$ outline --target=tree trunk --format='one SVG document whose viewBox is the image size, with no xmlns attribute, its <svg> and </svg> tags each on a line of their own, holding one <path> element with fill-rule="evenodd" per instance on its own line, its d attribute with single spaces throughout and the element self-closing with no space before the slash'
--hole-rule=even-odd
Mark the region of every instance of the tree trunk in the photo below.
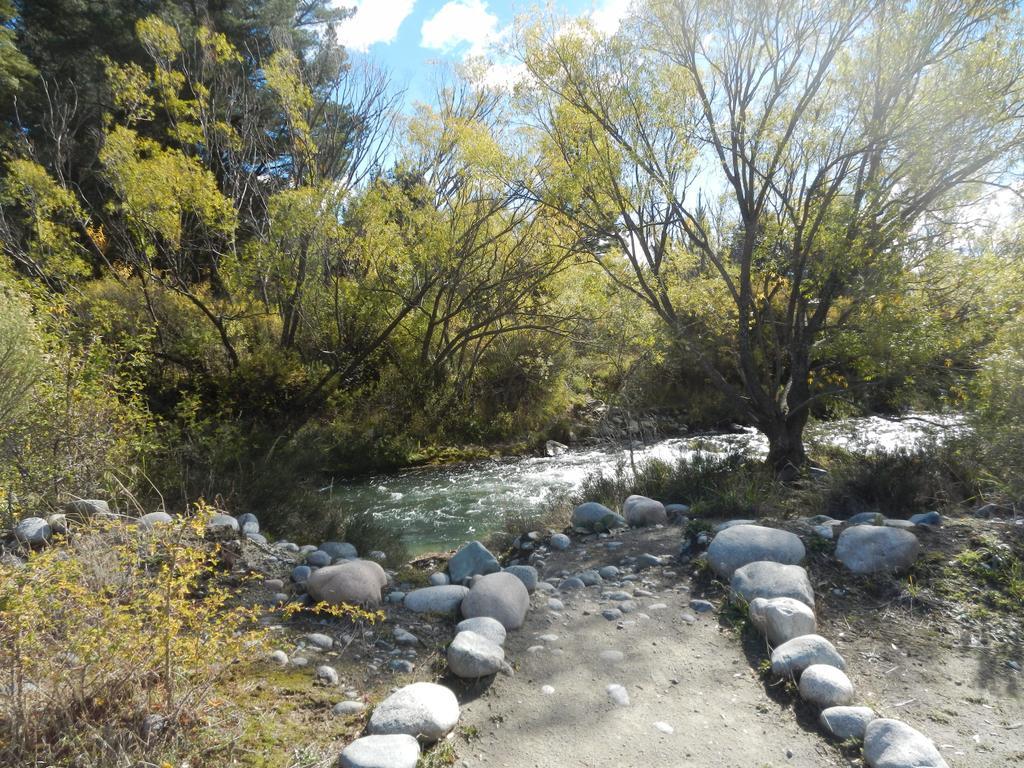
<svg viewBox="0 0 1024 768">
<path fill-rule="evenodd" d="M 781 415 L 771 421 L 764 430 L 769 442 L 769 451 L 767 461 L 780 479 L 789 481 L 796 478 L 807 461 L 803 440 L 803 433 L 808 417 L 806 409 L 802 409 L 795 414 Z"/>
</svg>

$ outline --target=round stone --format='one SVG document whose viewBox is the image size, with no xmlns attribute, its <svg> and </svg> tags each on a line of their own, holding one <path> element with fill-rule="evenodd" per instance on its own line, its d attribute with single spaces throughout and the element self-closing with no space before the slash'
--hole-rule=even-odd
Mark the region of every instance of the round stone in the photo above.
<svg viewBox="0 0 1024 768">
<path fill-rule="evenodd" d="M 381 702 L 374 710 L 368 725 L 369 733 L 376 735 L 408 734 L 432 743 L 443 737 L 454 728 L 458 721 L 460 713 L 458 701 L 450 689 L 434 683 L 418 682 L 404 687 Z"/>
<path fill-rule="evenodd" d="M 799 537 L 791 532 L 757 525 L 737 525 L 722 531 L 716 535 L 709 546 L 707 553 L 708 561 L 714 571 L 720 576 L 726 578 L 731 577 L 736 569 L 754 562 L 768 561 L 792 565 L 801 563 L 805 556 L 805 548 Z"/>
<path fill-rule="evenodd" d="M 826 664 L 815 664 L 806 668 L 800 676 L 799 687 L 800 694 L 803 699 L 823 708 L 827 708 L 851 704 L 854 697 L 854 688 L 852 683 L 843 671 L 833 666 Z"/>
<path fill-rule="evenodd" d="M 551 536 L 550 541 L 550 545 L 553 549 L 561 551 L 567 549 L 571 544 L 571 540 L 564 534 L 558 533 Z"/>
<path fill-rule="evenodd" d="M 863 740 L 868 724 L 876 718 L 875 712 L 870 707 L 856 706 L 834 706 L 823 710 L 819 718 L 819 723 L 824 730 L 839 740 L 855 739 Z"/>
<path fill-rule="evenodd" d="M 524 623 L 530 600 L 529 594 L 521 580 L 512 574 L 505 572 L 498 572 L 482 576 L 473 586 L 461 605 L 461 612 L 464 618 L 489 617 L 496 619 L 507 629 L 518 629 Z"/>
<path fill-rule="evenodd" d="M 803 602 L 810 607 L 814 608 L 814 593 L 806 572 L 801 566 L 784 564 L 767 561 L 759 561 L 742 566 L 734 572 L 730 582 L 731 590 L 736 597 L 748 603 L 759 597 L 767 599 L 779 597 L 789 597 Z"/>
<path fill-rule="evenodd" d="M 501 646 L 482 636 L 470 631 L 463 631 L 458 633 L 448 648 L 447 653 L 448 664 L 453 674 L 462 678 L 477 679 L 495 674 L 501 670 L 504 663 L 504 653 Z"/>
<path fill-rule="evenodd" d="M 631 495 L 623 503 L 623 515 L 628 525 L 636 527 L 650 526 L 667 523 L 667 515 L 665 508 L 661 502 L 639 495 Z"/>
<path fill-rule="evenodd" d="M 836 545 L 835 556 L 851 572 L 862 574 L 889 571 L 904 570 L 914 563 L 920 551 L 920 544 L 916 536 L 908 530 L 898 528 L 875 526 L 858 526 L 845 529 L 840 535 Z"/>
<path fill-rule="evenodd" d="M 882 718 L 871 721 L 867 726 L 865 732 L 863 754 L 868 766 L 872 768 L 917 768 L 921 766 L 932 768 L 949 768 L 948 764 L 943 758 L 931 740 L 912 727 L 898 720 Z"/>
<path fill-rule="evenodd" d="M 365 736 L 354 741 L 341 753 L 340 768 L 416 768 L 420 755 L 420 745 L 414 736 L 403 734 L 395 735 L 375 735 Z"/>
<path fill-rule="evenodd" d="M 382 567 L 376 562 L 367 560 L 353 560 L 321 568 L 308 577 L 307 590 L 314 600 L 326 602 L 332 605 L 351 604 L 375 608 L 381 604 L 381 589 L 387 585 L 387 577 Z"/>
<path fill-rule="evenodd" d="M 449 585 L 447 586 L 433 586 L 414 590 L 406 594 L 404 598 L 404 606 L 412 612 L 445 615 L 456 615 L 463 600 L 469 593 L 469 588 L 457 585 Z"/>
<path fill-rule="evenodd" d="M 507 634 L 505 627 L 500 622 L 493 618 L 489 617 L 477 617 L 473 618 L 465 619 L 457 624 L 456 629 L 457 633 L 466 632 L 472 632 L 484 637 L 494 643 L 500 646 L 504 645 Z"/>
<path fill-rule="evenodd" d="M 772 646 L 780 645 L 796 637 L 816 633 L 816 620 L 813 610 L 801 601 L 785 597 L 769 599 L 756 598 L 749 604 L 749 614 L 752 624 L 765 635 Z"/>
<path fill-rule="evenodd" d="M 832 643 L 820 635 L 812 634 L 795 638 L 775 648 L 771 655 L 772 672 L 777 676 L 795 677 L 812 665 L 828 665 L 841 670 L 845 668 L 845 662 Z"/>
</svg>

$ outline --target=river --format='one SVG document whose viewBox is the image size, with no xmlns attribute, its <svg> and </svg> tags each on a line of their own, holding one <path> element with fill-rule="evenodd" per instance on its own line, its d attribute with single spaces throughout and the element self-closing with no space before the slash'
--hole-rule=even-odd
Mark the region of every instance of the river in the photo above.
<svg viewBox="0 0 1024 768">
<path fill-rule="evenodd" d="M 553 494 L 572 492 L 593 472 L 614 473 L 619 467 L 628 466 L 629 451 L 621 446 L 575 448 L 559 456 L 484 460 L 449 466 L 418 468 L 335 486 L 330 491 L 343 510 L 369 512 L 377 518 L 399 528 L 411 553 L 451 549 L 469 538 L 479 538 L 500 527 L 505 512 L 517 508 L 527 512 L 538 508 Z M 808 429 L 807 444 L 834 445 L 862 452 L 911 448 L 926 441 L 938 439 L 962 428 L 956 417 L 929 415 L 912 415 L 897 419 L 864 417 L 812 424 Z M 768 442 L 757 432 L 750 428 L 740 433 L 671 438 L 633 449 L 636 463 L 655 458 L 671 462 L 699 451 L 725 453 L 739 450 L 754 455 L 766 455 Z"/>
</svg>

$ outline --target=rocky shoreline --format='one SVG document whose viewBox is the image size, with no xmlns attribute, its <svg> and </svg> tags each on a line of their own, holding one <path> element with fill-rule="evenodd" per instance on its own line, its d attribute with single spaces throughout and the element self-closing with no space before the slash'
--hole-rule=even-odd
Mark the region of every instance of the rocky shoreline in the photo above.
<svg viewBox="0 0 1024 768">
<path fill-rule="evenodd" d="M 804 566 L 809 550 L 828 549 L 837 566 L 854 575 L 893 573 L 911 568 L 927 549 L 927 538 L 945 523 L 936 512 L 896 521 L 870 512 L 842 521 L 817 516 L 788 523 L 730 520 L 714 526 L 688 518 L 688 508 L 633 495 L 617 512 L 592 502 L 576 507 L 569 532 L 529 531 L 516 538 L 512 549 L 500 559 L 478 541 L 467 542 L 447 559 L 419 560 L 435 567 L 430 573 L 384 571 L 385 552 L 371 552 L 364 558 L 346 541 L 300 545 L 287 541 L 267 542 L 254 515 L 213 514 L 206 533 L 232 554 L 232 569 L 264 576 L 253 598 L 269 607 L 355 604 L 386 615 L 382 628 L 324 619 L 321 631 L 308 631 L 271 652 L 267 662 L 286 668 L 310 668 L 313 684 L 346 694 L 332 706 L 336 716 L 365 720 L 364 732 L 341 750 L 340 764 L 352 768 L 415 768 L 424 749 L 449 740 L 460 720 L 459 685 L 484 686 L 497 675 L 513 676 L 524 659 L 507 655 L 506 643 L 536 611 L 555 622 L 577 600 L 596 604 L 582 615 L 595 615 L 624 630 L 669 607 L 650 587 L 683 582 L 681 571 L 706 572 L 728 587 L 724 602 L 692 598 L 680 618 L 685 625 L 697 622 L 696 616 L 741 612 L 764 638 L 770 651 L 770 675 L 793 686 L 800 699 L 817 710 L 821 733 L 840 742 L 862 744 L 863 762 L 870 768 L 948 768 L 950 764 L 924 732 L 901 720 L 881 716 L 860 701 L 842 654 L 830 640 L 819 634 L 815 603 L 828 595 L 816 594 Z M 7 548 L 44 546 L 53 535 L 69 533 L 82 515 L 114 517 L 105 501 L 76 501 L 61 515 L 21 520 L 13 529 Z M 342 679 L 332 662 L 340 649 L 353 653 L 355 660 L 386 686 L 388 675 L 427 677 L 396 688 L 374 705 L 364 691 Z M 676 553 L 623 552 L 627 528 L 642 547 L 644 531 L 671 536 L 681 528 Z M 557 556 L 598 549 L 605 564 L 577 571 L 553 568 Z M 630 689 L 616 681 L 606 686 L 607 699 L 616 707 L 630 707 Z M 130 522 L 145 528 L 170 521 L 165 513 L 151 513 Z M 528 655 L 546 651 L 558 638 L 550 632 L 524 650 Z M 268 614 L 264 622 L 278 631 L 288 630 L 277 614 Z M 418 668 L 421 652 L 438 651 L 426 669 Z M 662 734 L 674 732 L 675 726 L 660 720 L 653 725 Z M 607 663 L 621 662 L 623 651 L 607 650 Z M 539 695 L 554 695 L 554 687 L 545 685 Z"/>
</svg>

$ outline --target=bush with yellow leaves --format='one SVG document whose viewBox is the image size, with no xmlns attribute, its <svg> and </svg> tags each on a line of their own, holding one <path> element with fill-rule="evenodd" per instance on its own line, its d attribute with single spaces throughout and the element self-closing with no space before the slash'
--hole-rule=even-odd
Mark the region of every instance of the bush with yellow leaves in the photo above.
<svg viewBox="0 0 1024 768">
<path fill-rule="evenodd" d="M 11 560 L 0 563 L 0 765 L 72 765 L 85 767 L 134 764 L 134 759 L 171 751 L 170 743 L 202 728 L 210 711 L 210 690 L 234 663 L 263 655 L 263 633 L 256 628 L 254 610 L 236 605 L 234 590 L 217 583 L 218 550 L 201 538 L 209 511 L 201 504 L 192 515 L 152 530 L 110 521 L 94 521 L 54 545 L 30 554 L 24 564 Z"/>
</svg>

